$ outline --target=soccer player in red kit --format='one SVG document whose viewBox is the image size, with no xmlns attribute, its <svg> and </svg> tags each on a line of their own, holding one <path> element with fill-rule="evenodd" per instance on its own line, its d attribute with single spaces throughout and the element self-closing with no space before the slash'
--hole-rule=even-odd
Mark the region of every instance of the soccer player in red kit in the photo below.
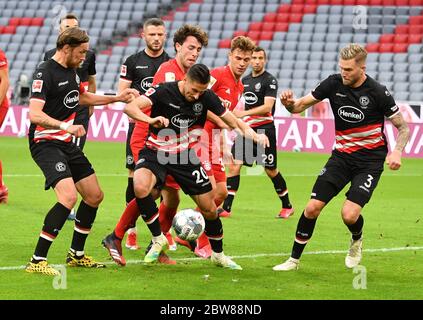
<svg viewBox="0 0 423 320">
<path fill-rule="evenodd" d="M 208 38 L 207 33 L 197 26 L 188 25 L 184 25 L 175 32 L 173 40 L 176 53 L 175 58 L 168 61 L 162 64 L 155 75 L 153 81 L 153 85 L 165 82 L 170 82 L 182 80 L 189 69 L 196 62 L 203 47 L 208 45 Z M 115 228 L 114 232 L 110 234 L 103 240 L 102 244 L 109 252 L 115 262 L 121 265 L 125 265 L 126 261 L 122 255 L 121 242 L 123 235 L 129 226 L 134 225 L 139 215 L 139 210 L 136 201 L 131 201 L 126 208 Z M 173 179 L 174 178 L 168 177 L 166 183 L 161 192 L 153 191 L 156 198 L 161 194 L 163 198 L 159 208 L 159 219 L 163 233 L 167 236 L 169 247 L 175 246 L 172 238 L 169 232 L 173 217 L 176 213 L 177 208 L 179 204 L 179 187 Z M 148 124 L 140 122 L 136 122 L 131 141 L 131 147 L 134 158 L 134 162 L 138 163 L 138 155 L 145 145 L 138 144 L 135 146 L 132 142 L 140 136 L 145 137 L 148 133 Z M 176 262 L 169 259 L 164 252 L 158 258 L 159 263 L 173 264 Z M 148 115 L 151 110 L 145 110 Z"/>
<path fill-rule="evenodd" d="M 6 116 L 9 104 L 7 97 L 7 93 L 9 86 L 8 66 L 8 62 L 6 58 L 5 54 L 0 48 L 0 129 Z M 8 188 L 3 184 L 2 173 L 2 164 L 0 159 L 0 203 L 7 203 L 8 197 Z"/>
</svg>

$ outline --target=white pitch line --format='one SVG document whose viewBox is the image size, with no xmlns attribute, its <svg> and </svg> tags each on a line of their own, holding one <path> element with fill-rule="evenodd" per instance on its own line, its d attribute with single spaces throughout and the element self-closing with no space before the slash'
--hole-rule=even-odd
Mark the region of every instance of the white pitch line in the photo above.
<svg viewBox="0 0 423 320">
<path fill-rule="evenodd" d="M 382 252 L 411 251 L 423 250 L 423 247 L 398 247 L 396 248 L 385 248 L 367 249 L 363 249 L 363 252 L 373 253 L 378 252 Z M 262 254 L 231 256 L 231 258 L 238 259 L 251 259 L 265 257 L 271 257 L 290 256 L 290 253 L 274 253 L 266 254 L 264 253 Z M 348 250 L 328 250 L 326 251 L 320 251 L 304 252 L 303 255 L 313 255 L 336 254 L 344 254 L 348 252 Z M 4 271 L 17 270 L 25 269 L 25 264 L 20 266 L 0 267 L 0 271 Z M 182 262 L 193 261 L 199 261 L 204 260 L 195 256 L 191 258 L 183 258 L 176 259 L 174 260 Z M 143 260 L 127 260 L 127 264 L 144 264 Z M 102 262 L 107 265 L 115 265 L 114 261 Z M 52 264 L 51 267 L 66 267 L 66 265 L 62 265 Z"/>
</svg>

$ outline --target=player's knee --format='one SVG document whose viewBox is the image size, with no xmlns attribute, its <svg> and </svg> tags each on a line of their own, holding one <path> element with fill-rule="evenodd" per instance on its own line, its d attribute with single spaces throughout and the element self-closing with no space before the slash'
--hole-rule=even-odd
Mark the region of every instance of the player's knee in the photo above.
<svg viewBox="0 0 423 320">
<path fill-rule="evenodd" d="M 227 198 L 228 194 L 228 192 L 226 188 L 224 188 L 220 190 L 217 190 L 215 197 L 216 200 L 222 202 Z"/>
<path fill-rule="evenodd" d="M 94 207 L 98 207 L 104 198 L 104 193 L 101 191 L 103 190 L 98 189 L 98 190 L 89 194 L 85 197 L 84 196 L 84 200 L 89 206 Z"/>
<path fill-rule="evenodd" d="M 75 193 L 70 193 L 72 194 L 67 194 L 63 196 L 59 196 L 58 201 L 59 202 L 66 207 L 70 209 L 74 208 L 77 202 L 78 198 L 77 194 Z"/>
<path fill-rule="evenodd" d="M 305 218 L 313 219 L 317 219 L 320 214 L 322 210 L 322 207 L 317 203 L 313 201 L 312 201 L 307 204 L 304 214 L 307 217 Z"/>
<path fill-rule="evenodd" d="M 356 212 L 356 211 L 352 209 L 347 207 L 343 207 L 341 212 L 343 221 L 346 225 L 350 225 L 354 224 L 357 220 L 360 214 L 360 212 Z"/>
<path fill-rule="evenodd" d="M 147 197 L 150 193 L 150 190 L 145 186 L 141 184 L 138 184 L 134 185 L 134 191 L 137 198 L 143 198 Z"/>
<path fill-rule="evenodd" d="M 266 168 L 265 167 L 265 171 L 267 175 L 269 178 L 273 178 L 279 173 L 277 168 L 272 169 Z"/>
</svg>

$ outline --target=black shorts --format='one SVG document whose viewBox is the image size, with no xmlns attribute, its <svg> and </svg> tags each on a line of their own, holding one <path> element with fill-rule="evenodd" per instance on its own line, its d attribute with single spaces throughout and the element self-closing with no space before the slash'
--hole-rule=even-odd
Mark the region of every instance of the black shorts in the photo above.
<svg viewBox="0 0 423 320">
<path fill-rule="evenodd" d="M 54 188 L 59 181 L 66 178 L 72 177 L 75 183 L 84 178 L 89 176 L 95 172 L 92 166 L 82 151 L 72 143 L 41 142 L 32 145 L 30 149 L 32 157 L 43 173 L 45 177 L 45 190 L 48 190 L 50 187 Z"/>
<path fill-rule="evenodd" d="M 363 207 L 368 203 L 377 185 L 384 168 L 384 161 L 359 161 L 345 158 L 332 154 L 332 155 L 322 170 L 313 187 L 311 198 L 319 200 L 328 203 L 334 197 L 351 181 L 350 189 L 345 193 L 347 199 Z"/>
<path fill-rule="evenodd" d="M 253 130 L 259 133 L 264 133 L 268 137 L 269 141 L 269 147 L 265 148 L 259 145 L 250 139 L 244 137 L 240 135 L 237 136 L 232 147 L 232 152 L 234 159 L 242 161 L 244 165 L 251 166 L 255 163 L 269 169 L 277 169 L 277 160 L 276 137 L 276 130 L 273 124 L 271 126 L 267 125 L 267 126 L 253 128 Z"/>
<path fill-rule="evenodd" d="M 139 159 L 135 166 L 135 170 L 142 168 L 148 169 L 153 172 L 157 179 L 156 187 L 160 189 L 165 185 L 166 177 L 167 175 L 171 175 L 184 192 L 185 194 L 192 195 L 198 195 L 208 193 L 213 189 L 207 173 L 201 165 L 200 160 L 192 161 L 185 161 L 181 163 L 188 163 L 186 164 L 180 164 L 173 161 L 166 162 L 162 153 L 159 154 L 155 151 L 146 147 L 139 151 Z M 187 159 L 189 158 L 182 155 L 180 159 Z M 191 152 L 191 156 L 196 157 L 195 152 Z"/>
<path fill-rule="evenodd" d="M 131 138 L 134 130 L 135 124 L 135 122 L 129 122 L 128 133 L 127 131 L 126 148 L 126 168 L 130 170 L 135 170 L 135 166 L 134 159 L 131 149 L 130 144 Z"/>
</svg>

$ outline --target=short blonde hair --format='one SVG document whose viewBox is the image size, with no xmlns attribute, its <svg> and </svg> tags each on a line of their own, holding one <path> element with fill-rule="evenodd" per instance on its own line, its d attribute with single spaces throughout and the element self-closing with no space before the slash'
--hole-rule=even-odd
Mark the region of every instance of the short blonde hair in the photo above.
<svg viewBox="0 0 423 320">
<path fill-rule="evenodd" d="M 355 43 L 351 43 L 346 46 L 340 50 L 339 58 L 343 60 L 349 60 L 354 59 L 358 63 L 365 62 L 367 57 L 367 52 L 365 48 L 359 44 Z"/>
<path fill-rule="evenodd" d="M 254 42 L 248 37 L 244 36 L 237 36 L 231 40 L 231 52 L 232 52 L 236 49 L 238 49 L 242 51 L 249 51 L 252 53 L 256 46 Z"/>
</svg>

